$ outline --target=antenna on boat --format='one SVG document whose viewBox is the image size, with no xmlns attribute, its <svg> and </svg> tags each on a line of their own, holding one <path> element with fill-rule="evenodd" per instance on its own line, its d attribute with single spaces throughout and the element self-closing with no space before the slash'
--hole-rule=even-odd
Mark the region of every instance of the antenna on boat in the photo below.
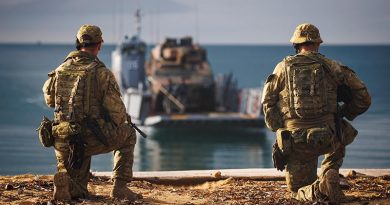
<svg viewBox="0 0 390 205">
<path fill-rule="evenodd" d="M 120 6 L 119 11 L 119 32 L 118 30 L 119 35 L 118 42 L 120 41 L 123 35 L 124 25 L 124 11 L 125 1 L 120 2 L 118 3 L 123 5 L 118 5 Z"/>
<path fill-rule="evenodd" d="M 198 6 L 195 1 L 195 41 L 198 45 L 199 43 L 199 23 L 198 19 L 199 21 L 198 17 L 199 19 L 198 12 Z"/>
<path fill-rule="evenodd" d="M 148 10 L 150 14 L 149 15 L 149 19 L 150 29 L 149 27 L 150 31 L 149 30 L 150 37 L 150 41 L 149 39 L 150 44 L 153 44 L 154 42 L 154 12 L 152 8 L 149 10 Z"/>
<path fill-rule="evenodd" d="M 112 40 L 115 44 L 116 42 L 116 14 L 115 9 L 116 11 L 116 5 L 115 0 L 112 5 L 113 6 L 112 9 L 112 27 L 113 25 L 112 30 Z"/>
<path fill-rule="evenodd" d="M 141 10 L 138 8 L 135 13 L 136 25 L 136 34 L 138 37 L 139 39 L 141 35 Z"/>
<path fill-rule="evenodd" d="M 158 43 L 160 39 L 160 2 L 158 2 L 157 5 L 157 20 L 156 37 L 157 39 L 156 38 L 156 43 Z"/>
</svg>

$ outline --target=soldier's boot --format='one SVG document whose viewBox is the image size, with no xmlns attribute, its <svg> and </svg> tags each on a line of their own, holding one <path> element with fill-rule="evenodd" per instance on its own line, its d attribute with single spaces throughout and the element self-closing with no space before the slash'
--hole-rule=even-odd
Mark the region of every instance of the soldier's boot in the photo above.
<svg viewBox="0 0 390 205">
<path fill-rule="evenodd" d="M 69 201 L 71 200 L 70 187 L 70 176 L 65 172 L 57 172 L 54 176 L 54 190 L 53 197 L 55 200 L 64 201 Z"/>
<path fill-rule="evenodd" d="M 142 195 L 136 193 L 130 190 L 127 186 L 127 182 L 123 180 L 117 179 L 115 179 L 113 188 L 110 195 L 113 198 L 122 199 L 126 199 L 132 201 L 139 200 L 137 199 L 142 199 Z"/>
<path fill-rule="evenodd" d="M 340 185 L 340 179 L 338 171 L 337 171 L 333 169 L 329 169 L 325 174 L 320 181 L 319 186 L 319 191 L 323 194 L 327 196 L 330 203 L 339 203 L 341 199 L 342 199 L 344 195 L 341 190 Z"/>
</svg>

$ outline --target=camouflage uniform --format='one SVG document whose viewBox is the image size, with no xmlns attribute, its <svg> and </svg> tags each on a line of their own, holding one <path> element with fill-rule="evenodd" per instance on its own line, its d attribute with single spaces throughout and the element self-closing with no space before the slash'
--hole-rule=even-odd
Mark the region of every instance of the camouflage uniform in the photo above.
<svg viewBox="0 0 390 205">
<path fill-rule="evenodd" d="M 289 190 L 296 199 L 303 201 L 311 201 L 325 197 L 319 190 L 320 180 L 317 179 L 317 165 L 319 155 L 326 154 L 322 162 L 320 178 L 329 170 L 334 169 L 338 171 L 342 164 L 345 153 L 345 145 L 352 142 L 358 132 L 344 119 L 341 126 L 344 135 L 340 140 L 337 136 L 334 116 L 337 111 L 337 87 L 344 84 L 351 89 L 352 101 L 342 106 L 341 112 L 348 120 L 352 120 L 358 115 L 367 110 L 371 103 L 371 99 L 366 87 L 353 70 L 316 52 L 304 52 L 293 56 L 289 56 L 279 63 L 267 80 L 264 87 L 262 103 L 267 127 L 273 131 L 279 132 L 286 130 L 291 134 L 292 142 L 291 152 L 285 155 L 287 159 L 286 172 L 286 181 Z M 295 33 L 292 39 L 292 43 L 302 43 L 308 41 L 322 43 L 318 29 L 309 24 L 304 24 L 297 27 L 303 33 Z M 299 77 L 299 69 L 303 71 L 305 65 L 311 69 L 318 69 L 317 75 Z M 311 143 L 311 139 L 319 140 L 323 144 L 328 144 L 324 149 L 320 150 Z M 320 62 L 327 64 L 330 71 L 327 73 Z M 309 96 L 302 101 L 297 96 L 305 94 Z M 319 79 L 317 84 L 313 85 L 314 79 Z M 318 30 L 310 32 L 313 27 Z M 303 88 L 298 92 L 299 86 Z M 296 70 L 292 69 L 295 65 Z"/>
<path fill-rule="evenodd" d="M 82 109 L 75 108 L 74 116 L 76 120 L 81 126 L 81 134 L 82 138 L 85 143 L 85 151 L 82 165 L 80 169 L 72 169 L 67 162 L 70 153 L 68 136 L 55 136 L 55 152 L 57 160 L 57 168 L 58 172 L 67 172 L 71 178 L 70 193 L 72 197 L 87 196 L 87 184 L 90 176 L 89 169 L 90 171 L 91 156 L 114 151 L 114 156 L 113 179 L 121 179 L 126 181 L 130 181 L 132 177 L 133 154 L 136 141 L 136 135 L 134 129 L 129 125 L 128 118 L 117 83 L 113 75 L 97 57 L 86 52 L 82 51 L 72 51 L 58 68 L 48 74 L 50 78 L 44 83 L 43 90 L 47 106 L 55 108 L 53 131 L 59 123 L 66 121 L 69 114 L 69 102 L 74 88 L 74 83 L 69 81 L 63 80 L 61 76 L 69 76 L 80 71 L 89 70 L 89 83 L 81 84 L 80 88 L 81 92 L 73 96 L 74 104 L 78 105 L 82 104 Z M 81 43 L 102 42 L 100 29 L 96 30 L 90 25 L 82 26 L 77 36 Z M 107 146 L 100 142 L 90 128 L 85 125 L 82 121 L 85 116 L 95 119 L 107 139 Z M 93 36 L 87 37 L 84 42 L 81 34 L 87 32 Z M 95 36 L 93 35 L 95 31 L 97 32 Z"/>
</svg>

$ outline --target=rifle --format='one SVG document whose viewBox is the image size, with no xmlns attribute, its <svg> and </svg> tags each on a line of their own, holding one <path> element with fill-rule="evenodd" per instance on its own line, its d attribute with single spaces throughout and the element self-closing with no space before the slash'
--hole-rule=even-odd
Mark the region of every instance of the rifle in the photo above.
<svg viewBox="0 0 390 205">
<path fill-rule="evenodd" d="M 345 108 L 346 105 L 352 101 L 352 93 L 351 88 L 347 86 L 344 84 L 337 86 L 337 111 L 335 115 L 335 122 L 336 134 L 341 143 L 345 141 L 342 131 L 341 127 L 344 116 L 343 112 Z M 341 103 L 342 105 L 339 104 Z"/>
<path fill-rule="evenodd" d="M 86 125 L 93 133 L 96 139 L 100 142 L 107 147 L 109 146 L 107 139 L 100 127 L 98 123 L 95 119 L 88 117 L 84 118 Z"/>
<path fill-rule="evenodd" d="M 69 154 L 68 159 L 66 162 L 67 166 L 71 167 L 70 168 L 78 170 L 81 169 L 82 165 L 83 165 L 85 148 L 86 145 L 82 138 L 81 134 L 79 133 L 70 136 L 69 147 Z"/>
<path fill-rule="evenodd" d="M 86 118 L 86 122 L 87 126 L 91 129 L 98 141 L 100 142 L 106 146 L 108 146 L 108 143 L 106 138 L 100 128 L 98 124 L 95 119 Z M 141 130 L 133 123 L 130 120 L 130 125 L 136 130 L 137 130 L 139 134 L 141 134 L 142 137 L 147 138 L 147 135 Z"/>
<path fill-rule="evenodd" d="M 143 138 L 147 138 L 147 135 L 141 130 L 132 122 L 130 122 L 130 124 L 136 131 L 137 129 L 137 131 Z"/>
<path fill-rule="evenodd" d="M 344 140 L 344 135 L 342 133 L 341 125 L 343 118 L 342 112 L 341 111 L 341 107 L 338 101 L 337 104 L 337 111 L 335 115 L 335 120 L 334 118 L 335 123 L 336 135 L 340 142 L 343 142 Z"/>
</svg>

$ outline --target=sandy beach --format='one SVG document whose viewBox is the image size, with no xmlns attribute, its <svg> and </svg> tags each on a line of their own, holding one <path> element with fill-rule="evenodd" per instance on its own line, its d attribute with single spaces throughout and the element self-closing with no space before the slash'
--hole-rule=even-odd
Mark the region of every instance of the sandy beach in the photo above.
<svg viewBox="0 0 390 205">
<path fill-rule="evenodd" d="M 112 183 L 109 176 L 105 174 L 93 173 L 89 185 L 90 196 L 85 199 L 74 200 L 69 204 L 188 204 L 289 204 L 304 204 L 289 198 L 284 179 L 279 175 L 266 174 L 272 176 L 254 177 L 247 177 L 231 176 L 218 171 L 207 177 L 201 174 L 197 176 L 188 172 L 183 172 L 187 177 L 180 176 L 175 178 L 169 177 L 166 173 L 159 176 L 148 176 L 137 173 L 135 179 L 129 186 L 134 191 L 142 194 L 144 198 L 135 202 L 114 200 L 109 197 L 109 193 L 112 187 Z M 22 204 L 26 205 L 31 204 L 67 204 L 65 203 L 52 200 L 53 186 L 53 175 L 42 175 L 24 174 L 26 175 L 4 176 L 0 176 L 0 204 Z M 346 197 L 343 204 L 390 204 L 390 175 L 382 171 L 385 175 L 377 176 L 368 175 L 354 171 L 344 172 L 343 183 L 343 187 Z"/>
</svg>

